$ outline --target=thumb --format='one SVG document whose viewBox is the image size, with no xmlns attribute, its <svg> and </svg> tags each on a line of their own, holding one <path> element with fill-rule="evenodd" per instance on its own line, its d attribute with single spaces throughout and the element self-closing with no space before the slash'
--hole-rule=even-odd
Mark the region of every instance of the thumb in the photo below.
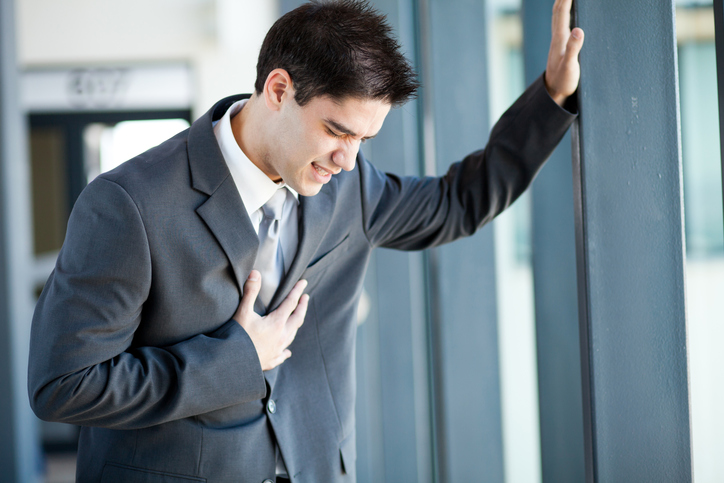
<svg viewBox="0 0 724 483">
<path fill-rule="evenodd" d="M 578 28 L 574 28 L 571 33 L 567 42 L 565 53 L 565 60 L 569 62 L 575 60 L 580 52 L 582 48 L 584 40 L 584 33 L 582 29 Z"/>
<path fill-rule="evenodd" d="M 242 298 L 240 306 L 240 312 L 245 313 L 249 313 L 253 311 L 255 302 L 261 287 L 261 277 L 260 272 L 256 270 L 252 270 L 244 284 Z"/>
</svg>

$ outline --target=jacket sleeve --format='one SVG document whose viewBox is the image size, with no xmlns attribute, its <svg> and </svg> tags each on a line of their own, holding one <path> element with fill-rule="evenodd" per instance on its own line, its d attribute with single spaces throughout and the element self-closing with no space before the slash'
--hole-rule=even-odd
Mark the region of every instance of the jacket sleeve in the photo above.
<svg viewBox="0 0 724 483">
<path fill-rule="evenodd" d="M 360 155 L 359 160 L 361 180 L 363 216 L 368 239 L 373 246 L 410 250 L 417 250 L 439 245 L 470 235 L 505 209 L 524 192 L 555 148 L 576 116 L 554 102 L 548 94 L 541 75 L 503 115 L 492 130 L 486 147 L 467 156 L 461 161 L 452 165 L 444 177 L 400 177 L 379 171 Z"/>
<path fill-rule="evenodd" d="M 235 404 L 264 397 L 266 388 L 259 361 L 250 338 L 234 320 L 227 321 L 211 333 L 200 334 L 167 347 L 132 347 L 134 333 L 144 319 L 143 306 L 151 287 L 152 276 L 150 251 L 142 218 L 134 202 L 125 190 L 114 182 L 99 177 L 87 187 L 77 201 L 70 218 L 65 241 L 56 265 L 38 301 L 32 322 L 28 381 L 31 406 L 41 419 L 84 425 L 129 429 L 150 426 L 211 411 Z"/>
</svg>

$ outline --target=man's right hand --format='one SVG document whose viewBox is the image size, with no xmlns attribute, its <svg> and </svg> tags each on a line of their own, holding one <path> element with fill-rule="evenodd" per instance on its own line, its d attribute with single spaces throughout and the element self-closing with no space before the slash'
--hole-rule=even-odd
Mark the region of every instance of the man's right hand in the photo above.
<svg viewBox="0 0 724 483">
<path fill-rule="evenodd" d="M 296 336 L 297 331 L 304 321 L 308 305 L 309 295 L 302 293 L 307 284 L 306 280 L 299 280 L 286 298 L 276 310 L 263 317 L 254 312 L 254 305 L 261 287 L 261 276 L 258 271 L 252 270 L 244 285 L 244 291 L 241 301 L 234 318 L 245 330 L 251 339 L 257 352 L 263 371 L 267 371 L 279 365 L 292 355 L 288 348 Z"/>
</svg>

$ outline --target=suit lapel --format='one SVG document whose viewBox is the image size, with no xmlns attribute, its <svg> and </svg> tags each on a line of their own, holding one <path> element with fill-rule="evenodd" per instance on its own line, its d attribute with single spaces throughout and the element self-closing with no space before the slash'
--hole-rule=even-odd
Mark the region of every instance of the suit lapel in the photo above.
<svg viewBox="0 0 724 483">
<path fill-rule="evenodd" d="M 337 187 L 336 180 L 332 179 L 316 196 L 308 197 L 300 196 L 300 238 L 296 255 L 287 275 L 283 279 L 270 304 L 272 310 L 277 308 L 303 274 L 313 256 L 316 252 L 323 237 L 327 231 L 331 221 L 337 194 Z"/>
<path fill-rule="evenodd" d="M 212 232 L 227 255 L 241 291 L 244 283 L 255 262 L 259 244 L 258 237 L 247 214 L 245 208 L 230 175 L 209 199 L 196 210 Z"/>
<path fill-rule="evenodd" d="M 220 119 L 229 107 L 238 100 L 250 97 L 246 95 L 229 97 L 220 101 L 191 126 L 188 139 L 188 156 L 193 188 L 210 196 L 207 200 L 196 209 L 197 214 L 201 217 L 214 235 L 225 252 L 229 260 L 241 292 L 245 280 L 252 268 L 257 254 L 259 241 L 222 155 L 212 128 L 212 121 Z"/>
</svg>

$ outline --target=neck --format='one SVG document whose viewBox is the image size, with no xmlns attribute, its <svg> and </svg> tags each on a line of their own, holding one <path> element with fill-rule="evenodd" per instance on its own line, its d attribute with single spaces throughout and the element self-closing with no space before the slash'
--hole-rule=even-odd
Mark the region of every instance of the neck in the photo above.
<svg viewBox="0 0 724 483">
<path fill-rule="evenodd" d="M 278 182 L 282 179 L 270 170 L 264 162 L 264 130 L 258 128 L 258 120 L 257 105 L 259 100 L 255 92 L 244 106 L 242 110 L 231 119 L 231 126 L 234 137 L 239 147 L 249 160 L 274 182 Z"/>
</svg>

